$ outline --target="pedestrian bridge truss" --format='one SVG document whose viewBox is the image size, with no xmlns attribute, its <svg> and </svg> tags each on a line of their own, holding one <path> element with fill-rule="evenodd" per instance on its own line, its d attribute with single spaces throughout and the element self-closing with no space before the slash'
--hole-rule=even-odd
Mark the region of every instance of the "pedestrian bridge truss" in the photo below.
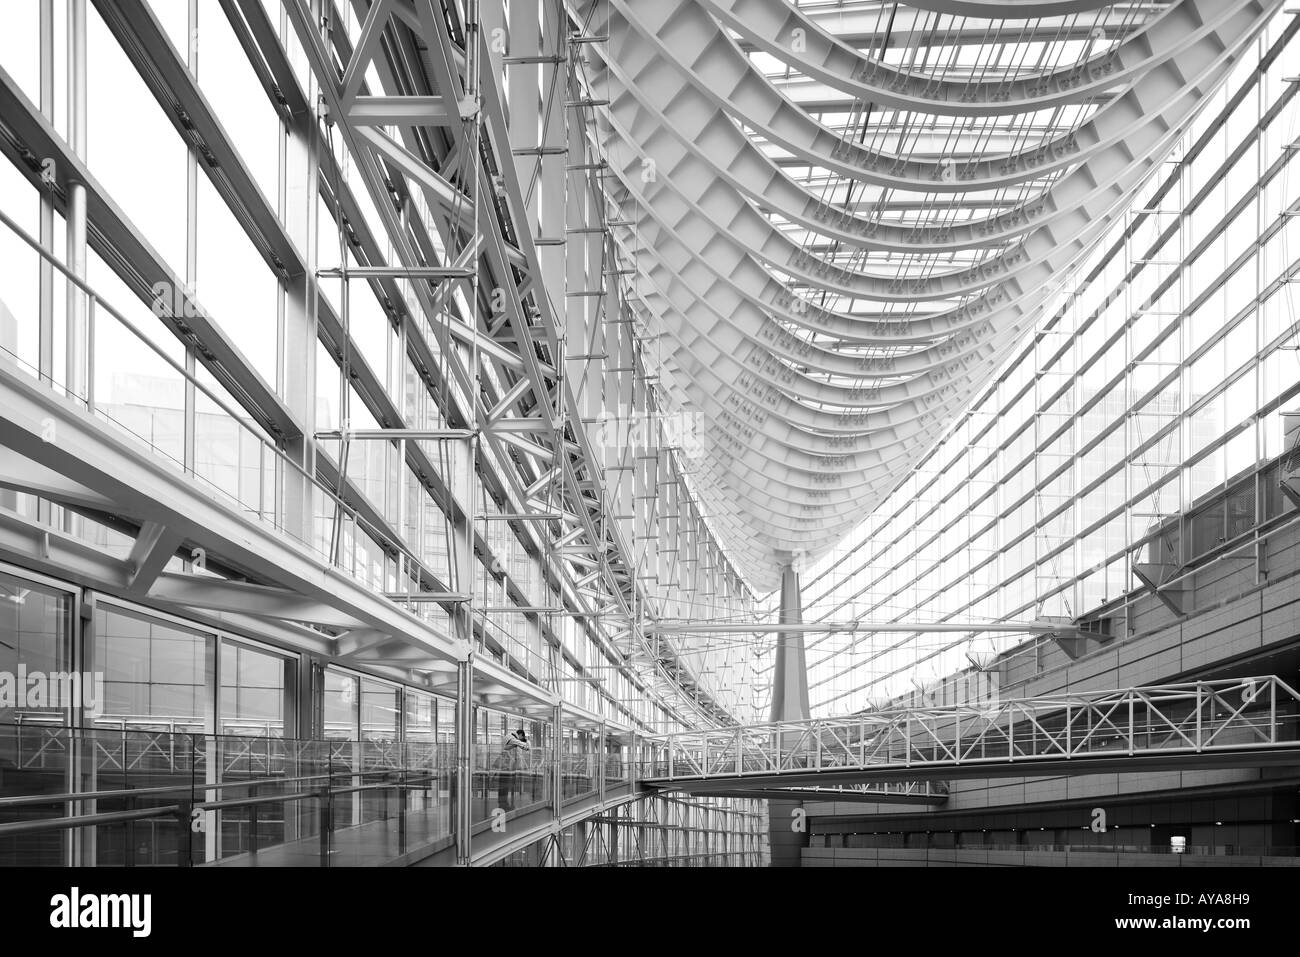
<svg viewBox="0 0 1300 957">
<path fill-rule="evenodd" d="M 1300 694 L 1279 677 L 1265 676 L 1053 695 L 942 707 L 884 709 L 843 717 L 781 722 L 657 738 L 660 749 L 642 778 L 647 785 L 697 792 L 774 787 L 1065 773 L 1087 773 L 1157 767 L 1234 766 L 1300 761 Z"/>
</svg>

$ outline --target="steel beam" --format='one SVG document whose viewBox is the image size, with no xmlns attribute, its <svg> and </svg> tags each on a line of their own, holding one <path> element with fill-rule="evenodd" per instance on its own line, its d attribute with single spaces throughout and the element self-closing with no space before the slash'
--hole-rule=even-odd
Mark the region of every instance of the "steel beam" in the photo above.
<svg viewBox="0 0 1300 957">
<path fill-rule="evenodd" d="M 303 611 L 316 604 L 325 616 L 336 615 L 356 626 L 373 627 L 401 634 L 436 655 L 459 659 L 468 650 L 425 622 L 406 613 L 259 520 L 243 516 L 201 488 L 198 482 L 112 432 L 109 426 L 35 382 L 0 367 L 0 444 L 88 487 L 117 503 L 117 512 L 168 527 L 176 535 L 258 580 L 276 583 L 303 603 Z M 51 426 L 58 442 L 47 441 Z"/>
</svg>

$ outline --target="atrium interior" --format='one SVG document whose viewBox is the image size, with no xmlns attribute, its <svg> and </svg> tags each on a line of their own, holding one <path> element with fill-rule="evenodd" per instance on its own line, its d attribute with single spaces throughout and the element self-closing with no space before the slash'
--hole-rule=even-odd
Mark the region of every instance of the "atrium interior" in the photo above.
<svg viewBox="0 0 1300 957">
<path fill-rule="evenodd" d="M 1300 10 L 1269 0 L 8 0 L 0 33 L 0 867 L 489 867 L 1300 866 Z"/>
</svg>

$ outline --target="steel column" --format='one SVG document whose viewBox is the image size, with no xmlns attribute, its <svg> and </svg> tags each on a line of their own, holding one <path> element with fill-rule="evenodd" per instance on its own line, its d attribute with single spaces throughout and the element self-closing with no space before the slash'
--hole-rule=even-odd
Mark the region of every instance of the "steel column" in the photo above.
<svg viewBox="0 0 1300 957">
<path fill-rule="evenodd" d="M 471 853 L 474 753 L 472 704 L 473 684 L 473 664 L 474 654 L 472 650 L 465 660 L 457 664 L 456 739 L 457 764 L 456 769 L 456 800 L 455 813 L 456 861 L 458 865 L 468 866 L 471 860 Z"/>
</svg>

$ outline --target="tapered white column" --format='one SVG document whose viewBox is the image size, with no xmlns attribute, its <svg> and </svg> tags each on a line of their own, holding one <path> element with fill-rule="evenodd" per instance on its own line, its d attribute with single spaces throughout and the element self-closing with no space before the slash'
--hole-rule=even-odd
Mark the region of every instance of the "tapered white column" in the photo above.
<svg viewBox="0 0 1300 957">
<path fill-rule="evenodd" d="M 803 632 L 778 632 L 775 662 L 770 721 L 804 720 L 810 717 L 808 683 Z M 792 563 L 782 569 L 779 624 L 802 624 L 802 611 L 798 571 Z"/>
<path fill-rule="evenodd" d="M 775 656 L 770 721 L 807 720 L 810 716 L 808 683 L 803 632 L 798 631 L 778 633 Z M 769 801 L 769 822 L 770 864 L 774 867 L 798 867 L 801 863 L 801 850 L 807 843 L 806 821 L 801 801 Z M 802 610 L 797 563 L 793 561 L 782 568 L 779 622 L 783 624 L 802 624 Z M 784 745 L 788 742 L 774 741 L 773 745 Z M 792 740 L 798 736 L 792 732 Z"/>
</svg>

